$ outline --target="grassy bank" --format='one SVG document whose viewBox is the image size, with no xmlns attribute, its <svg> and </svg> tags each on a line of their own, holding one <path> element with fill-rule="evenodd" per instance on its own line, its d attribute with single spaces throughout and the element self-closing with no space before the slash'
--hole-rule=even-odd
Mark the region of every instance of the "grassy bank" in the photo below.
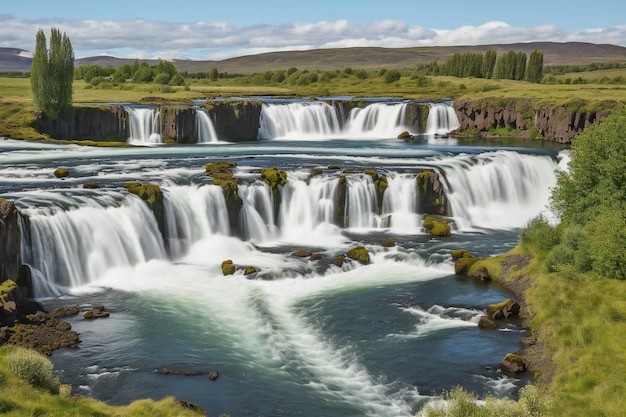
<svg viewBox="0 0 626 417">
<path fill-rule="evenodd" d="M 54 417 L 58 416 L 139 417 L 165 417 L 172 416 L 191 417 L 205 414 L 184 407 L 180 402 L 170 397 L 158 401 L 148 400 L 142 400 L 134 402 L 127 406 L 116 407 L 88 398 L 69 395 L 68 387 L 58 385 L 50 375 L 51 365 L 45 357 L 39 358 L 35 357 L 24 349 L 13 346 L 5 346 L 0 349 L 0 414 L 11 417 L 32 416 L 41 416 Z"/>
<path fill-rule="evenodd" d="M 479 262 L 473 268 L 487 266 L 491 273 L 506 286 L 522 296 L 525 307 L 524 313 L 533 337 L 537 342 L 525 351 L 525 357 L 533 366 L 538 385 L 547 391 L 552 399 L 551 416 L 626 416 L 626 350 L 623 345 L 626 332 L 626 282 L 602 277 L 592 273 L 581 273 L 570 270 L 548 273 L 541 254 L 529 248 L 519 246 L 511 253 Z M 507 268 L 508 260 L 517 256 L 533 258 L 527 266 Z"/>
</svg>

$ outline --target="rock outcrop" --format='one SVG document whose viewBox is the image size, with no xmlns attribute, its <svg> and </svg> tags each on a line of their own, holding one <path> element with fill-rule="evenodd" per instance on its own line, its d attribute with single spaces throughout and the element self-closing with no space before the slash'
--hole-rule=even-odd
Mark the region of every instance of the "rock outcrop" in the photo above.
<svg viewBox="0 0 626 417">
<path fill-rule="evenodd" d="M 418 206 L 421 213 L 433 214 L 446 216 L 449 215 L 449 210 L 447 197 L 445 193 L 440 174 L 434 170 L 430 169 L 426 169 L 415 176 L 419 191 L 419 197 Z"/>
<path fill-rule="evenodd" d="M 606 101 L 589 108 L 587 102 L 577 99 L 560 106 L 553 104 L 543 104 L 536 99 L 512 99 L 488 98 L 474 101 L 462 100 L 456 103 L 455 107 L 460 123 L 459 132 L 473 131 L 480 136 L 488 136 L 491 129 L 505 128 L 515 132 L 518 137 L 542 138 L 546 140 L 569 144 L 577 132 L 602 119 L 615 106 L 615 102 Z"/>
<path fill-rule="evenodd" d="M 129 131 L 128 117 L 126 111 L 122 106 L 115 105 L 107 107 L 106 106 L 96 107 L 74 107 L 70 114 L 54 119 L 49 118 L 43 113 L 38 113 L 36 118 L 32 125 L 38 132 L 45 134 L 55 139 L 70 140 L 82 140 L 126 142 Z"/>
<path fill-rule="evenodd" d="M 149 183 L 129 182 L 124 184 L 124 188 L 129 192 L 136 195 L 142 199 L 153 212 L 162 236 L 166 236 L 165 231 L 165 213 L 163 197 L 163 193 L 159 185 Z"/>
<path fill-rule="evenodd" d="M 169 107 L 161 109 L 162 136 L 167 140 L 171 140 L 177 143 L 196 143 L 198 136 L 196 120 L 196 113 L 193 108 L 175 107 Z"/>
<path fill-rule="evenodd" d="M 0 198 L 0 283 L 6 280 L 17 280 L 20 262 L 19 255 L 19 236 L 18 213 L 17 209 L 13 201 Z"/>
<path fill-rule="evenodd" d="M 205 109 L 214 122 L 215 131 L 220 140 L 231 142 L 237 142 L 257 140 L 258 135 L 258 131 L 260 127 L 261 101 L 249 100 L 223 100 L 208 102 L 204 107 Z"/>
</svg>

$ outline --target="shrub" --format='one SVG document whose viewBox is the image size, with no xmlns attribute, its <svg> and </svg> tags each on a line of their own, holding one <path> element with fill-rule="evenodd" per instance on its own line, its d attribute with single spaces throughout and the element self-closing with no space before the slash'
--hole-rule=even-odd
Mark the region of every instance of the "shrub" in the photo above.
<svg viewBox="0 0 626 417">
<path fill-rule="evenodd" d="M 19 405 L 14 402 L 4 398 L 0 398 L 0 414 L 3 414 L 8 413 L 19 408 Z"/>
<path fill-rule="evenodd" d="M 47 357 L 42 354 L 32 350 L 22 348 L 18 348 L 6 356 L 7 367 L 17 376 L 35 387 L 41 388 L 49 391 L 54 394 L 58 393 L 60 384 L 57 378 L 52 374 L 53 365 Z"/>
<path fill-rule="evenodd" d="M 393 69 L 388 71 L 387 71 L 384 76 L 385 82 L 388 83 L 393 83 L 400 80 L 401 76 L 401 74 L 399 70 Z"/>
<path fill-rule="evenodd" d="M 546 265 L 549 272 L 555 272 L 561 270 L 562 267 L 566 265 L 574 265 L 575 255 L 574 249 L 562 243 L 552 248 L 549 253 L 546 260 Z"/>
<path fill-rule="evenodd" d="M 551 226 L 543 215 L 540 215 L 530 220 L 527 226 L 520 232 L 520 243 L 536 249 L 543 254 L 548 253 L 553 247 L 559 243 L 559 235 L 555 227 Z"/>
<path fill-rule="evenodd" d="M 183 76 L 179 73 L 177 73 L 170 79 L 169 84 L 169 85 L 174 86 L 181 86 L 185 85 L 185 80 Z"/>
<path fill-rule="evenodd" d="M 159 73 L 154 77 L 153 82 L 157 83 L 158 84 L 165 85 L 169 83 L 170 79 L 170 75 L 166 73 Z"/>
</svg>

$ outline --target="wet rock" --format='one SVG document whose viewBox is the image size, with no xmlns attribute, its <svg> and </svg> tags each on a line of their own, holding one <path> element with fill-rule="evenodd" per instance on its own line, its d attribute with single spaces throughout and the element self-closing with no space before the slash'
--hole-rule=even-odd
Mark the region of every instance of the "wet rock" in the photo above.
<svg viewBox="0 0 626 417">
<path fill-rule="evenodd" d="M 234 274 L 236 270 L 236 268 L 233 264 L 233 260 L 226 260 L 222 262 L 221 266 L 223 275 L 225 276 Z"/>
<path fill-rule="evenodd" d="M 404 131 L 399 134 L 398 134 L 397 138 L 400 139 L 406 140 L 410 140 L 414 139 L 414 136 L 412 135 L 407 131 Z"/>
<path fill-rule="evenodd" d="M 476 270 L 469 273 L 470 278 L 480 281 L 484 282 L 488 282 L 492 281 L 492 279 L 486 267 L 481 267 L 477 269 Z"/>
<path fill-rule="evenodd" d="M 13 201 L 0 198 L 0 283 L 7 279 L 14 281 L 18 279 L 19 261 L 19 241 L 20 231 L 18 211 Z"/>
<path fill-rule="evenodd" d="M 479 320 L 478 325 L 479 328 L 488 329 L 493 329 L 497 328 L 497 325 L 495 321 L 488 317 L 489 316 L 483 315 L 485 316 L 481 316 Z"/>
<path fill-rule="evenodd" d="M 498 320 L 517 316 L 520 310 L 520 306 L 518 302 L 508 299 L 503 302 L 489 305 L 485 310 L 487 316 L 494 320 Z"/>
<path fill-rule="evenodd" d="M 370 255 L 368 250 L 363 246 L 357 246 L 357 247 L 350 249 L 347 254 L 348 257 L 364 265 L 370 264 Z"/>
<path fill-rule="evenodd" d="M 181 407 L 185 409 L 190 410 L 195 413 L 199 415 L 206 416 L 206 413 L 204 409 L 198 405 L 194 403 L 184 400 L 179 400 L 178 402 Z"/>
<path fill-rule="evenodd" d="M 336 266 L 340 268 L 341 268 L 345 260 L 345 255 L 337 255 L 339 256 L 335 256 L 332 260 L 332 263 Z"/>
<path fill-rule="evenodd" d="M 439 173 L 431 169 L 427 169 L 416 175 L 416 182 L 419 190 L 418 197 L 418 206 L 421 212 L 423 213 L 439 215 L 449 215 L 448 202 Z"/>
<path fill-rule="evenodd" d="M 308 257 L 312 256 L 313 253 L 311 251 L 304 249 L 298 249 L 292 253 L 291 256 L 305 258 L 303 257 Z"/>
<path fill-rule="evenodd" d="M 505 357 L 500 364 L 500 368 L 502 372 L 508 375 L 513 375 L 522 373 L 526 371 L 527 367 L 523 359 L 520 355 L 513 353 L 508 353 Z"/>
<path fill-rule="evenodd" d="M 464 276 L 468 274 L 469 270 L 473 264 L 479 260 L 475 256 L 466 250 L 462 249 L 458 249 L 451 252 L 451 256 L 455 261 L 454 269 L 456 275 Z"/>
<path fill-rule="evenodd" d="M 323 174 L 323 170 L 320 168 L 314 168 L 309 171 L 311 177 L 316 176 Z"/>
<path fill-rule="evenodd" d="M 96 182 L 86 182 L 88 183 L 84 183 L 83 186 L 84 189 L 98 189 L 100 188 L 100 184 Z"/>
<path fill-rule="evenodd" d="M 87 311 L 83 314 L 84 319 L 89 319 L 106 318 L 110 316 L 110 313 L 106 311 L 105 307 L 103 306 L 99 306 Z"/>
<path fill-rule="evenodd" d="M 268 185 L 272 191 L 275 191 L 276 187 L 280 185 L 284 185 L 287 180 L 287 175 L 286 171 L 279 170 L 276 168 L 266 168 L 261 171 L 261 177 Z"/>
<path fill-rule="evenodd" d="M 327 168 L 331 170 L 339 170 L 342 168 L 338 165 L 329 165 Z"/>
<path fill-rule="evenodd" d="M 61 167 L 59 168 L 57 168 L 54 172 L 54 176 L 57 178 L 64 178 L 69 176 L 69 172 L 67 168 Z"/>
<path fill-rule="evenodd" d="M 436 236 L 451 236 L 451 229 L 448 221 L 439 219 L 430 215 L 426 215 L 423 220 L 423 226 L 431 235 Z"/>
<path fill-rule="evenodd" d="M 319 253 L 314 253 L 310 256 L 309 260 L 311 261 L 315 261 L 318 260 L 322 258 L 322 255 Z"/>
<path fill-rule="evenodd" d="M 212 176 L 216 174 L 228 172 L 227 170 L 237 167 L 237 163 L 233 161 L 219 161 L 215 162 L 206 164 L 205 168 L 205 172 L 207 176 Z"/>
<path fill-rule="evenodd" d="M 168 375 L 189 376 L 197 376 L 202 375 L 205 373 L 198 371 L 174 370 L 167 368 L 162 368 L 155 371 L 158 373 L 164 375 Z"/>
<path fill-rule="evenodd" d="M 386 237 L 383 242 L 382 245 L 383 247 L 387 247 L 387 248 L 396 246 L 395 243 L 394 239 L 391 237 Z"/>
<path fill-rule="evenodd" d="M 247 266 L 244 270 L 244 275 L 247 276 L 255 273 L 258 272 L 256 268 L 257 267 L 251 266 Z"/>
<path fill-rule="evenodd" d="M 210 373 L 209 371 L 208 378 L 213 381 L 217 379 L 219 377 L 219 373 L 216 371 L 211 371 Z"/>
</svg>

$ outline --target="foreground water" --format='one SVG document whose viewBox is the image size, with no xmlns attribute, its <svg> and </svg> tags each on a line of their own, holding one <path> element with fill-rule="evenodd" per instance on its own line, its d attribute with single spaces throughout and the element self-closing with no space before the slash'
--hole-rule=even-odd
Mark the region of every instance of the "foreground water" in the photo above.
<svg viewBox="0 0 626 417">
<path fill-rule="evenodd" d="M 413 414 L 428 400 L 459 384 L 476 393 L 513 397 L 527 380 L 506 377 L 496 368 L 506 353 L 517 350 L 524 333 L 515 320 L 496 331 L 480 331 L 476 325 L 484 306 L 511 296 L 496 285 L 480 285 L 454 276 L 449 251 L 465 247 L 480 257 L 502 253 L 517 244 L 519 226 L 544 209 L 558 164 L 557 149 L 530 148 L 525 144 L 458 143 L 455 139 L 427 138 L 412 143 L 391 139 L 300 141 L 289 139 L 249 143 L 119 149 L 52 146 L 0 140 L 0 197 L 14 199 L 24 215 L 22 256 L 36 273 L 36 291 L 48 308 L 75 303 L 85 308 L 104 303 L 112 317 L 92 322 L 77 317 L 70 321 L 83 340 L 78 349 L 55 352 L 52 357 L 63 382 L 72 383 L 76 392 L 116 404 L 171 395 L 197 403 L 212 415 L 295 416 L 405 416 Z M 415 174 L 428 167 L 442 174 L 456 226 L 451 237 L 434 238 L 421 231 L 419 208 L 415 206 Z M 236 231 L 229 226 L 221 192 L 204 174 L 204 164 L 219 160 L 236 161 L 243 207 Z M 164 191 L 168 236 L 164 242 L 153 215 L 139 199 L 123 190 L 125 181 L 158 182 Z M 289 173 L 277 210 L 257 173 L 263 167 L 279 167 Z M 332 222 L 332 196 L 340 176 L 345 174 L 348 191 L 345 225 Z M 372 201 L 371 182 L 363 169 L 376 169 L 390 178 L 382 213 Z M 359 244 L 369 248 L 373 262 L 366 266 L 347 261 L 340 269 L 329 260 Z M 254 265 L 260 270 L 251 280 L 239 273 L 223 277 L 220 265 L 227 258 L 241 266 Z M 293 250 L 302 247 L 321 253 L 320 262 L 291 257 Z M 59 166 L 67 166 L 73 175 L 63 181 L 55 178 L 52 171 Z M 198 376 L 163 375 L 155 371 L 161 369 L 206 373 Z M 96 180 L 102 188 L 88 191 L 81 184 Z M 396 241 L 394 248 L 382 247 L 382 240 L 391 235 Z M 205 374 L 214 369 L 221 375 L 213 382 Z M 311 168 L 323 168 L 323 175 L 311 176 Z"/>
</svg>

